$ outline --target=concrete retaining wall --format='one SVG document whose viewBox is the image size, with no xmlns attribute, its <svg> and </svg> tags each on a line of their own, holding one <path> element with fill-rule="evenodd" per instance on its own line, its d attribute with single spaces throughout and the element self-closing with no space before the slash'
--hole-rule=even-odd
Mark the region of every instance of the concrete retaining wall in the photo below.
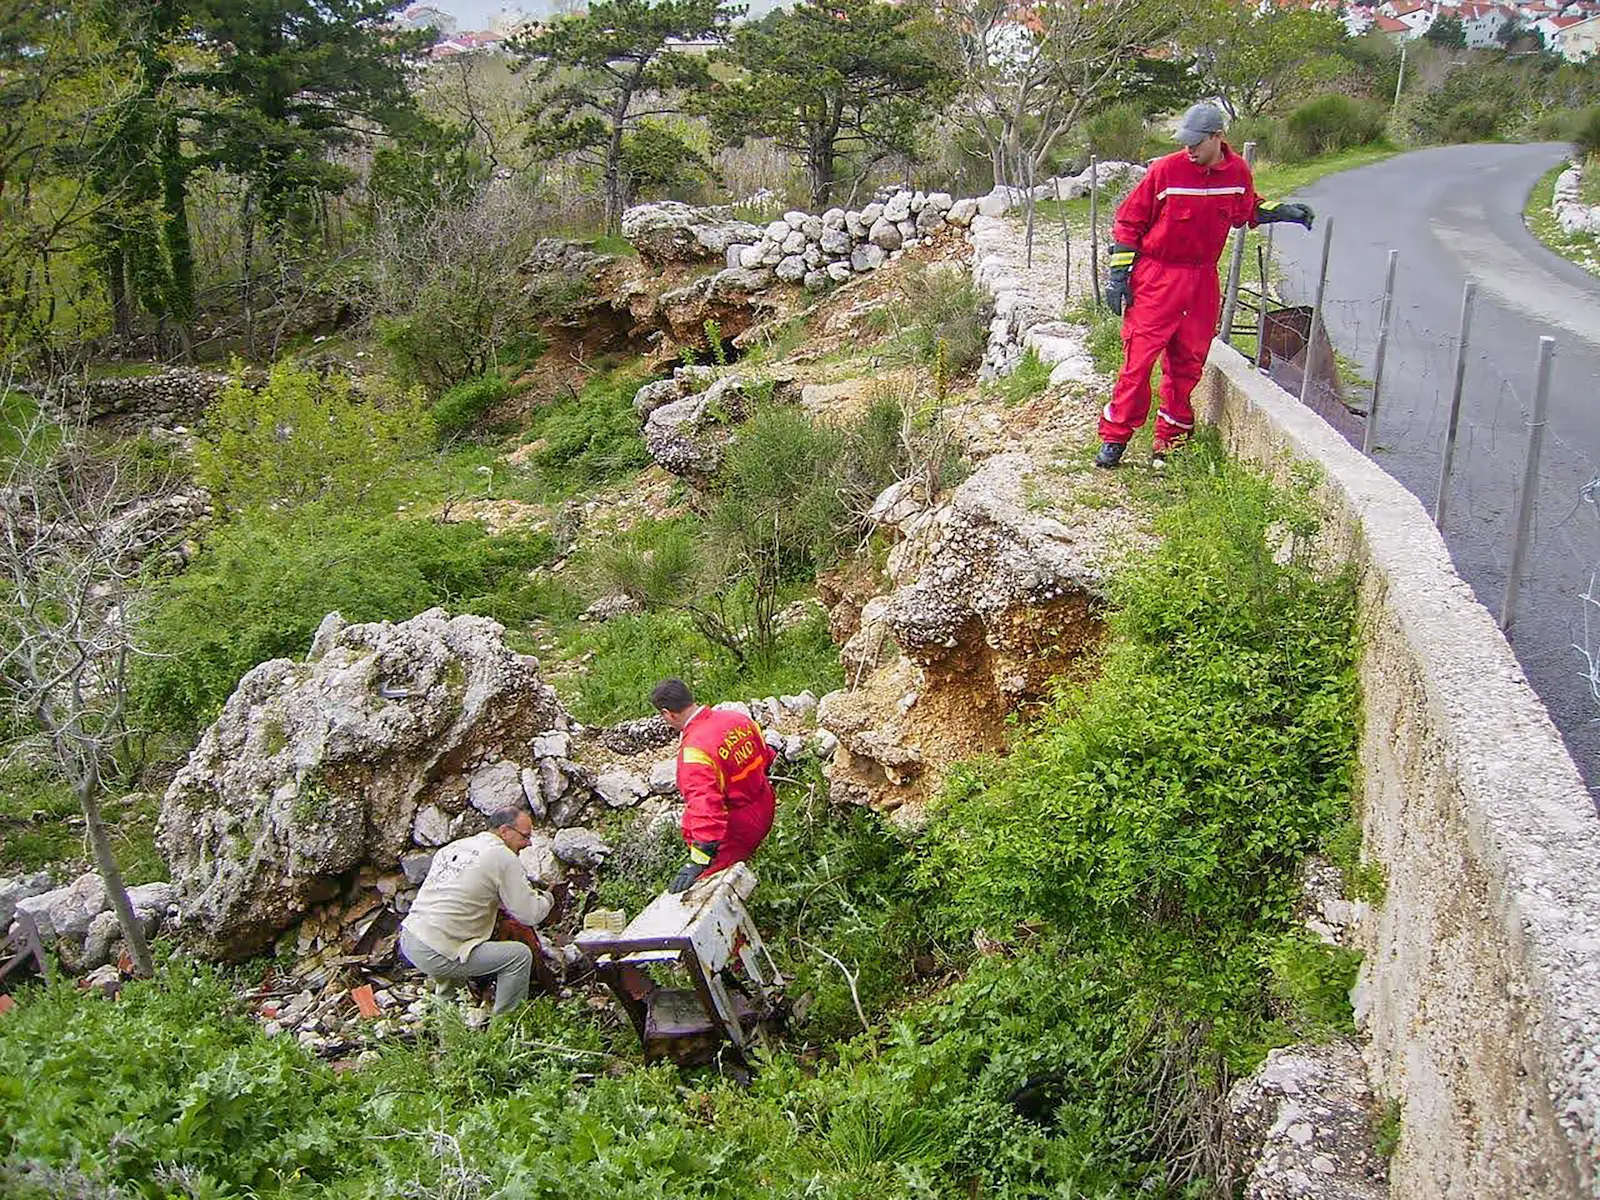
<svg viewBox="0 0 1600 1200">
<path fill-rule="evenodd" d="M 1390 1171 L 1395 1199 L 1600 1197 L 1600 819 L 1558 735 L 1487 610 L 1456 575 L 1443 542 L 1417 499 L 1233 351 L 1217 343 L 1196 398 L 1196 409 L 1220 428 L 1231 451 L 1282 473 L 1298 462 L 1317 464 L 1331 552 L 1354 567 L 1359 585 L 1363 706 L 1359 785 L 1367 852 L 1384 866 L 1387 893 L 1362 922 L 1363 964 L 1356 1011 L 1370 1040 L 1369 1061 L 1379 1091 L 1402 1102 L 1402 1138 Z"/>
</svg>

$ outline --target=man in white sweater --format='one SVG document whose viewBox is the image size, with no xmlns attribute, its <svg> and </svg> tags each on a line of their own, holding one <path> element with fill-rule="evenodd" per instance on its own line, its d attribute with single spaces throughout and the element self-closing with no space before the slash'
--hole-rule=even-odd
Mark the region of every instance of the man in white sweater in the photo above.
<svg viewBox="0 0 1600 1200">
<path fill-rule="evenodd" d="M 530 928 L 536 926 L 550 913 L 551 897 L 530 887 L 517 853 L 529 845 L 533 827 L 528 810 L 511 808 L 492 815 L 490 830 L 452 842 L 436 853 L 426 878 L 401 927 L 400 948 L 405 958 L 431 978 L 460 979 L 495 975 L 495 1015 L 510 1011 L 526 999 L 534 951 L 521 941 L 490 941 L 500 908 Z"/>
</svg>

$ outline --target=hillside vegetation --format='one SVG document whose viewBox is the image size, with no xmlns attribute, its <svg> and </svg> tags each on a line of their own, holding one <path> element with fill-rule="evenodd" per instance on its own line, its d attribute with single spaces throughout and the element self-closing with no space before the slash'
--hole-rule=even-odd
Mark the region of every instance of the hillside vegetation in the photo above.
<svg viewBox="0 0 1600 1200">
<path fill-rule="evenodd" d="M 1295 932 L 1296 869 L 1306 854 L 1345 840 L 1355 715 L 1350 586 L 1312 572 L 1316 522 L 1304 497 L 1277 492 L 1206 444 L 1185 460 L 1161 520 L 1162 548 L 1122 577 L 1098 676 L 1064 692 L 1018 739 L 1009 758 L 961 771 L 920 833 L 892 834 L 871 813 L 831 811 L 813 787 L 787 787 L 776 831 L 760 857 L 756 917 L 814 1006 L 748 1085 L 641 1066 L 627 1025 L 581 1001 L 539 1001 L 512 1021 L 473 1033 L 445 1008 L 416 1045 L 387 1047 L 348 1072 L 262 1033 L 235 995 L 247 980 L 168 954 L 154 980 L 130 985 L 113 1005 L 58 984 L 9 1015 L 0 1040 L 0 1125 L 13 1195 L 114 1186 L 130 1196 L 366 1196 L 378 1193 L 459 1196 L 708 1196 L 1201 1195 L 1217 1189 L 1216 1097 L 1272 1045 L 1346 1028 L 1352 960 Z M 813 947 L 848 965 L 850 982 Z M 857 1022 L 852 982 L 869 1024 Z"/>
</svg>

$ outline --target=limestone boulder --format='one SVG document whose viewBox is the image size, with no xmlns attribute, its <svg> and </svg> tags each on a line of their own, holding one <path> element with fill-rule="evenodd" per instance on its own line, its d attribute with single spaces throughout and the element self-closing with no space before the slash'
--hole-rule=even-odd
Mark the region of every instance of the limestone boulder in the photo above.
<svg viewBox="0 0 1600 1200">
<path fill-rule="evenodd" d="M 0 931 L 8 929 L 13 921 L 18 903 L 22 900 L 49 892 L 54 886 L 53 878 L 48 871 L 37 871 L 0 880 Z"/>
<path fill-rule="evenodd" d="M 993 455 L 938 508 L 923 512 L 908 489 L 886 491 L 875 506 L 884 518 L 895 518 L 906 538 L 891 551 L 888 568 L 896 586 L 862 604 L 840 652 L 850 689 L 823 698 L 817 722 L 838 740 L 827 774 L 835 797 L 891 811 L 924 800 L 953 761 L 1006 748 L 1006 721 L 1014 711 L 1047 695 L 1050 680 L 1100 638 L 1099 607 L 1111 535 L 1094 527 L 1064 525 L 1028 503 L 1035 465 L 1025 454 Z"/>
<path fill-rule="evenodd" d="M 538 733 L 566 722 L 553 689 L 540 678 L 538 662 L 507 647 L 503 627 L 488 619 L 431 610 L 404 622 L 324 626 L 315 661 L 271 660 L 249 671 L 165 793 L 156 836 L 181 897 L 186 935 L 200 952 L 231 960 L 254 954 L 316 905 L 332 898 L 359 867 L 393 872 L 416 840 L 432 843 L 483 823 L 477 813 L 454 815 L 443 831 L 441 818 L 462 813 L 478 771 L 499 765 L 507 799 L 521 799 L 521 774 L 512 755 Z"/>
<path fill-rule="evenodd" d="M 741 376 L 729 374 L 701 393 L 664 406 L 652 412 L 644 427 L 644 440 L 650 457 L 664 469 L 681 477 L 702 481 L 714 474 L 721 460 L 722 451 L 731 435 L 731 427 L 748 415 L 747 383 Z"/>
<path fill-rule="evenodd" d="M 730 339 L 752 326 L 777 315 L 783 306 L 770 293 L 777 278 L 768 266 L 742 267 L 721 271 L 664 293 L 646 311 L 635 311 L 636 318 L 664 326 L 678 344 L 701 346 L 705 345 L 705 326 L 708 319 L 716 322 L 724 339 Z M 782 258 L 781 254 L 770 261 L 775 264 Z"/>
<path fill-rule="evenodd" d="M 758 243 L 762 235 L 761 229 L 746 222 L 734 219 L 722 211 L 696 207 L 672 201 L 661 201 L 636 206 L 623 212 L 621 228 L 622 236 L 636 247 L 644 260 L 656 263 L 670 263 L 725 259 L 730 245 Z"/>
<path fill-rule="evenodd" d="M 15 913 L 30 916 L 41 938 L 47 941 L 65 937 L 86 935 L 95 918 L 110 908 L 110 900 L 100 875 L 90 872 L 78 876 L 71 884 L 20 899 L 15 903 Z"/>
</svg>

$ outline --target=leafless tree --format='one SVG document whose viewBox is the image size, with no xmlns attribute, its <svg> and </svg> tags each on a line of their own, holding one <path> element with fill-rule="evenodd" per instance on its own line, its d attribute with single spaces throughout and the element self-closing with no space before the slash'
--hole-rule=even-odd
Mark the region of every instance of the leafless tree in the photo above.
<svg viewBox="0 0 1600 1200">
<path fill-rule="evenodd" d="M 952 121 L 979 138 L 991 157 L 996 185 L 1020 186 L 1035 175 L 1043 176 L 1051 150 L 1095 105 L 1115 96 L 1119 75 L 1134 56 L 1157 43 L 1174 20 L 1176 5 L 1155 0 L 1048 0 L 1030 7 L 1013 0 L 935 0 L 943 23 L 952 38 L 965 82 L 964 102 L 952 109 Z"/>
<path fill-rule="evenodd" d="M 129 736 L 126 708 L 129 668 L 137 652 L 138 610 L 133 601 L 142 564 L 165 552 L 182 531 L 167 481 L 133 481 L 127 461 L 114 454 L 95 452 L 84 428 L 60 429 L 39 416 L 20 432 L 20 448 L 6 465 L 0 502 L 0 727 L 12 733 L 9 755 L 29 754 L 49 761 L 70 785 L 82 810 L 92 851 L 138 972 L 149 975 L 153 967 L 147 942 L 132 909 L 101 813 L 101 802 Z"/>
<path fill-rule="evenodd" d="M 498 367 L 501 348 L 530 327 L 529 281 L 520 270 L 544 223 L 527 198 L 505 182 L 495 180 L 461 203 L 443 202 L 421 213 L 381 212 L 375 224 L 371 253 L 374 309 L 380 317 L 405 322 L 404 357 L 423 382 L 441 389 Z"/>
</svg>

